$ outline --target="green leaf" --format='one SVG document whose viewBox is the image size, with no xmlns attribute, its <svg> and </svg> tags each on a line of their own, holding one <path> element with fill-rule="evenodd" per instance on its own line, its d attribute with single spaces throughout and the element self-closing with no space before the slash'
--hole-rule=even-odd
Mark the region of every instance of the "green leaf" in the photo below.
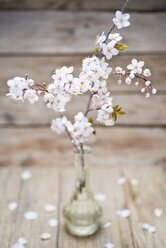
<svg viewBox="0 0 166 248">
<path fill-rule="evenodd" d="M 113 121 L 115 122 L 117 119 L 117 115 L 114 111 L 112 114 Z"/>
<path fill-rule="evenodd" d="M 125 49 L 129 47 L 128 46 L 124 44 L 122 44 L 116 43 L 115 47 L 118 51 L 123 52 L 125 52 Z"/>
<path fill-rule="evenodd" d="M 90 125 L 93 126 L 94 121 L 92 120 L 94 119 L 90 118 L 89 117 L 88 122 L 92 124 Z"/>
<path fill-rule="evenodd" d="M 123 111 L 120 111 L 115 114 L 122 115 L 127 114 Z"/>
<path fill-rule="evenodd" d="M 119 106 L 120 105 L 115 105 L 114 107 L 113 105 L 113 110 L 116 110 Z"/>
<path fill-rule="evenodd" d="M 99 51 L 97 47 L 96 46 L 93 48 L 93 52 L 94 51 L 97 53 L 99 53 Z"/>
</svg>

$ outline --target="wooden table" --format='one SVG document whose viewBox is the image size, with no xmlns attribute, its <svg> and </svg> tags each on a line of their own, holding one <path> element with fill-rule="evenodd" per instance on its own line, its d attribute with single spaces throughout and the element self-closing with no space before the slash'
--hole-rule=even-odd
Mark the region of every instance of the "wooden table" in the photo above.
<svg viewBox="0 0 166 248">
<path fill-rule="evenodd" d="M 28 0 L 18 4 L 16 0 L 9 6 L 7 2 L 1 1 L 0 8 L 4 10 L 0 12 L 0 81 L 1 85 L 0 100 L 0 216 L 0 248 L 8 248 L 17 241 L 20 236 L 24 236 L 28 241 L 27 248 L 47 247 L 68 248 L 75 247 L 102 248 L 106 242 L 112 242 L 116 247 L 127 248 L 166 248 L 165 234 L 166 216 L 165 200 L 166 192 L 165 180 L 166 152 L 166 113 L 165 109 L 166 101 L 166 72 L 165 68 L 166 62 L 166 28 L 165 1 L 140 1 L 128 7 L 131 12 L 132 26 L 119 32 L 124 36 L 124 41 L 129 47 L 125 53 L 110 61 L 113 68 L 119 65 L 125 68 L 130 62 L 133 57 L 145 61 L 146 67 L 152 70 L 152 81 L 159 93 L 147 100 L 134 85 L 128 86 L 123 83 L 120 87 L 117 83 L 116 79 L 108 80 L 108 87 L 113 96 L 114 104 L 120 104 L 128 114 L 119 118 L 115 127 L 108 129 L 97 125 L 97 135 L 92 137 L 89 142 L 93 149 L 91 177 L 91 185 L 94 192 L 106 194 L 107 198 L 102 204 L 104 212 L 101 222 L 103 224 L 109 221 L 113 224 L 108 228 L 101 228 L 97 234 L 89 238 L 80 239 L 70 236 L 65 230 L 62 215 L 62 207 L 72 191 L 74 181 L 73 160 L 72 148 L 65 134 L 59 135 L 51 132 L 49 128 L 51 120 L 55 118 L 55 114 L 47 109 L 41 101 L 35 105 L 10 102 L 5 95 L 7 91 L 6 80 L 18 75 L 23 77 L 26 73 L 37 82 L 50 82 L 52 72 L 58 67 L 75 65 L 75 75 L 78 75 L 81 65 L 81 61 L 87 54 L 92 54 L 93 42 L 97 33 L 109 29 L 113 14 L 106 11 L 120 8 L 121 1 L 113 1 L 113 7 L 108 0 L 99 8 L 98 1 L 92 6 L 90 1 L 83 1 L 77 5 L 72 1 L 63 5 L 57 0 L 51 5 L 45 0 L 43 4 Z M 84 103 L 87 99 L 87 95 L 72 101 L 68 107 L 69 111 L 67 116 L 72 119 L 74 114 L 85 109 Z M 25 220 L 23 216 L 27 210 L 34 210 L 38 212 L 39 218 L 32 222 Z M 143 230 L 140 225 L 145 222 L 155 225 L 157 229 L 156 233 L 150 233 Z M 116 210 L 130 208 L 131 217 L 123 219 L 116 215 Z M 44 208 L 45 203 L 52 203 L 56 205 L 57 211 L 51 214 L 45 213 Z M 26 169 L 32 171 L 32 178 L 26 181 L 21 180 L 20 173 Z M 59 218 L 60 223 L 57 229 L 49 227 L 48 220 L 53 217 Z M 46 231 L 51 232 L 53 238 L 48 241 L 40 241 L 40 234 Z M 19 202 L 18 209 L 12 212 L 8 211 L 8 204 L 11 200 Z M 154 214 L 154 208 L 163 208 L 163 215 L 158 219 Z M 117 180 L 122 176 L 127 176 L 127 182 L 123 185 L 118 185 Z M 130 183 L 131 178 L 137 178 L 140 184 L 135 186 Z M 82 9 L 75 12 L 71 11 L 77 8 Z M 139 12 L 132 12 L 135 8 Z M 153 12 L 154 8 L 160 12 Z M 53 10 L 53 8 L 65 10 Z M 12 11 L 7 9 L 12 7 Z"/>
</svg>

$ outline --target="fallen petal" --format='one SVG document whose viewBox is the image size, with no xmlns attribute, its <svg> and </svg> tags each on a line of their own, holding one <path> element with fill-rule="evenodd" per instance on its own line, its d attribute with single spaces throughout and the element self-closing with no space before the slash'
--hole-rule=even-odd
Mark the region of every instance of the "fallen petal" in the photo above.
<svg viewBox="0 0 166 248">
<path fill-rule="evenodd" d="M 49 233 L 42 233 L 40 236 L 41 239 L 43 240 L 47 240 L 51 238 L 51 234 Z"/>
<path fill-rule="evenodd" d="M 130 216 L 130 210 L 129 209 L 125 209 L 123 210 L 119 210 L 116 212 L 118 216 L 123 217 L 121 218 L 125 218 L 129 216 Z"/>
<path fill-rule="evenodd" d="M 156 216 L 157 217 L 161 217 L 162 213 L 163 210 L 158 208 L 157 207 L 154 211 L 154 213 Z"/>
<path fill-rule="evenodd" d="M 148 230 L 148 231 L 152 233 L 156 232 L 156 227 L 154 226 L 150 226 Z"/>
<path fill-rule="evenodd" d="M 33 211 L 28 211 L 30 212 L 26 212 L 24 215 L 25 218 L 29 220 L 33 220 L 37 218 L 38 218 L 38 214 L 37 213 Z"/>
<path fill-rule="evenodd" d="M 106 228 L 111 226 L 113 224 L 110 222 L 108 222 L 102 225 L 104 226 L 102 227 Z"/>
<path fill-rule="evenodd" d="M 27 244 L 27 240 L 21 237 L 21 238 L 18 239 L 18 243 L 22 245 L 23 245 Z"/>
<path fill-rule="evenodd" d="M 138 185 L 139 183 L 137 179 L 131 179 L 130 181 L 132 185 Z"/>
<path fill-rule="evenodd" d="M 114 248 L 115 246 L 111 243 L 105 243 L 104 248 Z"/>
<path fill-rule="evenodd" d="M 49 221 L 49 225 L 52 227 L 54 227 L 58 226 L 59 222 L 57 219 L 50 219 Z"/>
<path fill-rule="evenodd" d="M 30 171 L 28 170 L 26 170 L 22 172 L 21 177 L 23 180 L 26 180 L 32 177 L 32 175 Z"/>
<path fill-rule="evenodd" d="M 125 183 L 126 181 L 126 177 L 122 177 L 118 179 L 117 184 L 120 184 L 121 185 Z"/>
<path fill-rule="evenodd" d="M 106 195 L 102 194 L 96 194 L 95 196 L 95 200 L 100 201 L 104 201 L 106 199 Z"/>
<path fill-rule="evenodd" d="M 142 226 L 142 227 L 144 230 L 148 230 L 150 226 L 151 225 L 147 223 L 143 223 Z"/>
<path fill-rule="evenodd" d="M 15 202 L 11 202 L 11 204 L 10 202 L 8 206 L 9 210 L 13 211 L 14 210 L 18 207 L 18 204 Z"/>
<path fill-rule="evenodd" d="M 46 204 L 45 207 L 45 211 L 48 212 L 52 212 L 56 210 L 56 207 L 54 205 L 50 204 Z"/>
</svg>

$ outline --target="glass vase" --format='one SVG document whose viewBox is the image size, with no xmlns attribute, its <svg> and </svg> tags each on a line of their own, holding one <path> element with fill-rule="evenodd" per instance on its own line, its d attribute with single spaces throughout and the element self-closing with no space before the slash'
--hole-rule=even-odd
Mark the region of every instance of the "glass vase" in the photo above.
<svg viewBox="0 0 166 248">
<path fill-rule="evenodd" d="M 75 167 L 75 186 L 74 191 L 72 195 L 69 200 L 64 207 L 63 212 L 64 217 L 66 220 L 66 226 L 68 230 L 72 235 L 81 236 L 87 236 L 91 235 L 96 232 L 99 226 L 99 220 L 102 214 L 102 209 L 100 205 L 96 201 L 89 186 L 89 167 L 91 155 L 91 148 L 87 147 L 84 147 L 84 150 L 74 151 Z"/>
</svg>

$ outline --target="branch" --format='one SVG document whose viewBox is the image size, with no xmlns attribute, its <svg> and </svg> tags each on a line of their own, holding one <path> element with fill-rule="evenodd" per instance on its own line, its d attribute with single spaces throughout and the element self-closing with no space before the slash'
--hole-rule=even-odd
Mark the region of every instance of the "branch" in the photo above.
<svg viewBox="0 0 166 248">
<path fill-rule="evenodd" d="M 93 95 L 90 91 L 89 96 L 87 107 L 84 115 L 87 116 L 87 115 L 89 111 L 90 106 Z M 126 0 L 124 4 L 121 9 L 122 14 L 124 12 L 126 8 L 128 3 L 129 3 L 130 0 Z M 104 44 L 107 40 L 109 35 L 113 30 L 115 28 L 115 24 L 113 24 L 111 28 L 107 34 L 106 38 L 104 42 Z M 99 59 L 101 59 L 102 55 L 102 50 L 101 50 L 99 55 Z"/>
</svg>

